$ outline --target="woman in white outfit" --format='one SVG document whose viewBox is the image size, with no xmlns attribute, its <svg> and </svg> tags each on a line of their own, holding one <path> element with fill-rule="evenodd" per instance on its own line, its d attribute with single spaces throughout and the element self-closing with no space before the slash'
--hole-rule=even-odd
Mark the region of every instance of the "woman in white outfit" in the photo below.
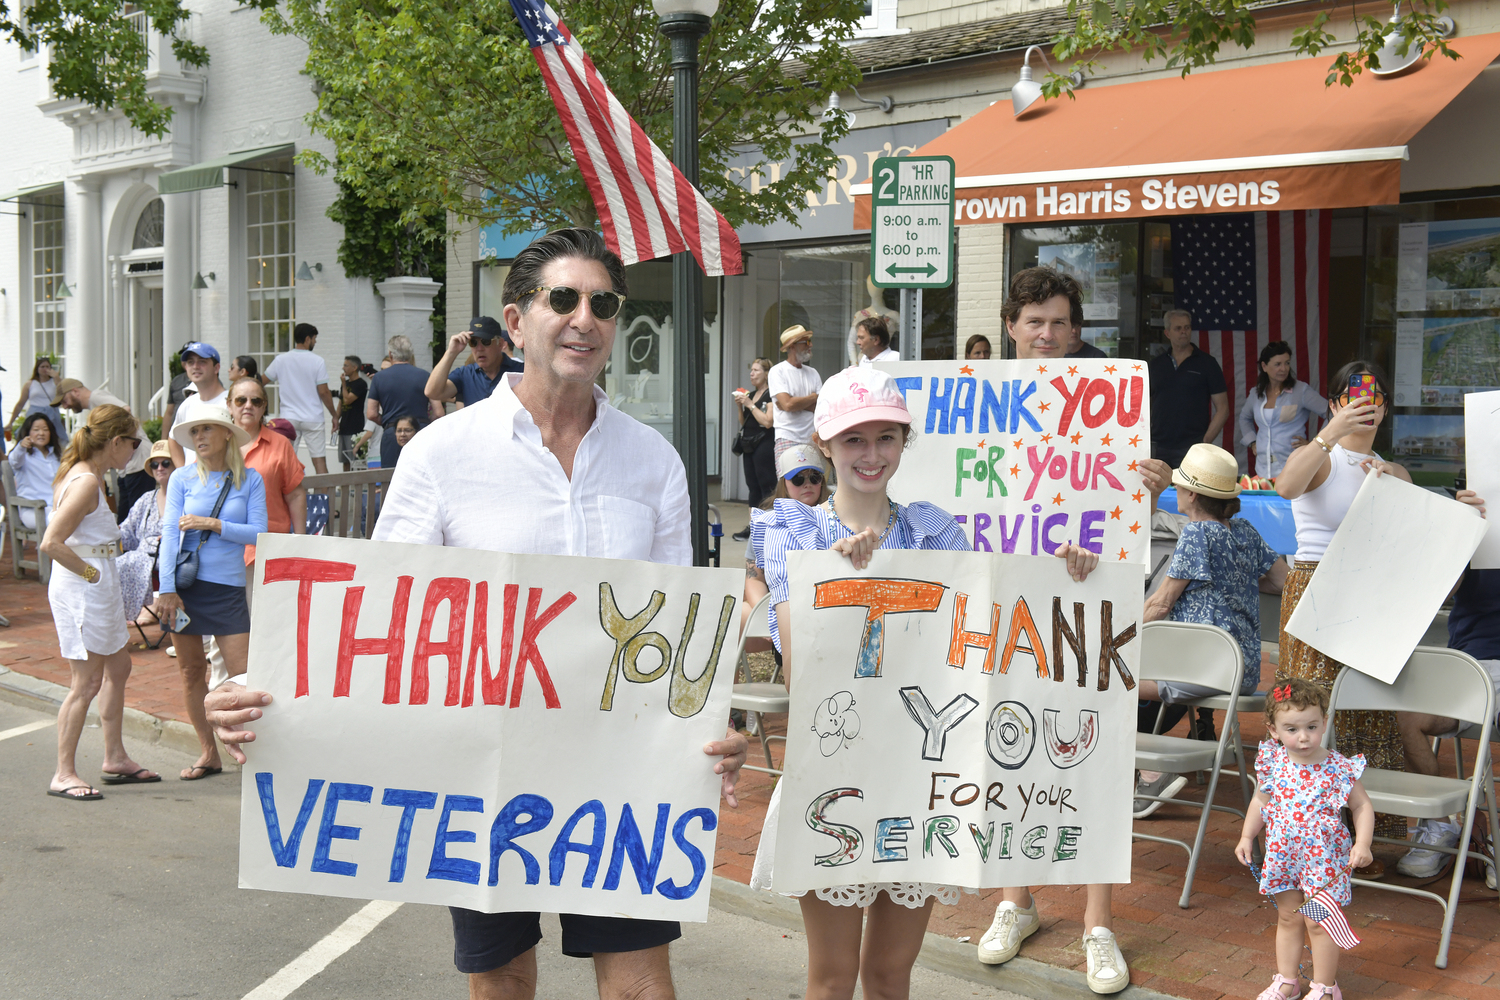
<svg viewBox="0 0 1500 1000">
<path fill-rule="evenodd" d="M 55 518 L 49 523 L 40 548 L 54 563 L 47 592 L 63 658 L 69 662 L 72 680 L 58 716 L 58 765 L 47 794 L 75 801 L 101 799 L 101 793 L 77 774 L 75 756 L 90 702 L 99 695 L 99 714 L 105 742 L 102 783 L 111 784 L 156 782 L 161 778 L 127 756 L 121 736 L 125 685 L 131 671 L 116 558 L 120 551 L 120 532 L 104 495 L 103 477 L 107 469 L 124 469 L 139 444 L 140 426 L 126 408 L 104 404 L 90 410 L 88 422 L 75 433 L 63 455 L 54 488 Z"/>
<path fill-rule="evenodd" d="M 28 414 L 41 412 L 48 417 L 55 430 L 62 427 L 60 411 L 54 401 L 57 383 L 56 372 L 49 357 L 41 356 L 36 360 L 31 378 L 22 386 L 17 403 L 10 417 L 12 423 L 23 410 Z"/>
<path fill-rule="evenodd" d="M 18 496 L 25 499 L 46 501 L 45 517 L 49 522 L 53 516 L 53 481 L 60 465 L 62 450 L 56 434 L 56 427 L 44 413 L 33 413 L 28 416 L 22 426 L 15 445 L 7 457 L 12 467 Z M 36 529 L 36 510 L 24 507 L 18 512 L 24 528 Z"/>
<path fill-rule="evenodd" d="M 827 549 L 847 556 L 855 569 L 864 569 L 876 548 L 970 551 L 970 542 L 951 516 L 933 504 L 921 501 L 899 506 L 886 492 L 911 435 L 910 417 L 903 397 L 890 374 L 864 367 L 850 367 L 829 378 L 821 388 L 815 412 L 815 444 L 832 463 L 838 475 L 839 490 L 830 500 L 813 508 L 791 499 L 776 499 L 770 511 L 752 510 L 752 546 L 759 555 L 773 605 L 771 628 L 794 699 L 801 696 L 792 676 L 791 618 L 798 613 L 788 603 L 787 555 L 797 549 Z M 954 904 L 960 895 L 958 887 L 922 882 L 884 882 L 822 888 L 799 896 L 808 942 L 808 1000 L 849 1000 L 858 983 L 866 1000 L 900 1000 L 909 996 L 911 970 L 920 951 L 934 900 Z M 778 785 L 769 807 L 752 877 L 752 887 L 771 888 L 774 844 L 782 787 Z M 1066 544 L 1057 550 L 1076 579 L 1083 579 L 1098 564 L 1096 554 Z"/>
</svg>

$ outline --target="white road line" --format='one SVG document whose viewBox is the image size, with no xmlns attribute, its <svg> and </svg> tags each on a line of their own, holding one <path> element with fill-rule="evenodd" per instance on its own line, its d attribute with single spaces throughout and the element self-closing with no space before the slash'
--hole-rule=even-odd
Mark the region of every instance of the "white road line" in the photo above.
<svg viewBox="0 0 1500 1000">
<path fill-rule="evenodd" d="M 401 907 L 402 903 L 387 901 L 372 901 L 262 984 L 244 996 L 242 1000 L 283 1000 L 355 945 L 372 931 L 385 919 Z"/>
<path fill-rule="evenodd" d="M 55 725 L 55 718 L 31 723 L 5 730 L 0 732 L 0 741 L 26 734 Z"/>
</svg>

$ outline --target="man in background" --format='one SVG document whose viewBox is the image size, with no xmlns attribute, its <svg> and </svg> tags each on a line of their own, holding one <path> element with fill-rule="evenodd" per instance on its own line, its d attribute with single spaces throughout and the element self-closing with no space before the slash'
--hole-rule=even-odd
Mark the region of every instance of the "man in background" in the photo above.
<svg viewBox="0 0 1500 1000">
<path fill-rule="evenodd" d="M 791 447 L 811 443 L 814 429 L 814 412 L 822 382 L 821 376 L 810 364 L 812 356 L 812 333 L 799 324 L 786 329 L 780 336 L 781 348 L 788 358 L 773 367 L 768 376 L 768 386 L 774 402 L 773 423 L 775 434 L 774 450 L 777 457 Z"/>
<path fill-rule="evenodd" d="M 381 468 L 393 468 L 399 448 L 394 431 L 395 422 L 403 416 L 414 417 L 419 428 L 429 423 L 429 401 L 424 391 L 430 374 L 414 365 L 415 355 L 410 339 L 403 335 L 395 335 L 388 340 L 390 367 L 373 376 L 367 396 L 366 417 L 383 428 L 380 446 Z"/>
<path fill-rule="evenodd" d="M 311 324 L 299 323 L 293 329 L 294 350 L 276 356 L 265 371 L 265 381 L 277 383 L 280 395 L 280 414 L 292 422 L 299 441 L 306 444 L 311 462 L 317 474 L 327 474 L 326 454 L 327 438 L 325 411 L 337 422 L 340 416 L 339 405 L 335 403 L 328 387 L 327 364 L 314 351 L 319 330 Z"/>
<path fill-rule="evenodd" d="M 472 319 L 467 330 L 450 337 L 446 351 L 429 376 L 425 388 L 426 397 L 438 405 L 454 399 L 460 408 L 490 397 L 505 372 L 521 372 L 524 366 L 510 357 L 508 350 L 511 344 L 509 335 L 493 317 L 484 316 Z M 472 350 L 472 362 L 455 369 L 451 367 L 466 346 Z"/>
<path fill-rule="evenodd" d="M 365 424 L 365 403 L 369 385 L 361 375 L 362 362 L 358 356 L 348 355 L 343 360 L 340 390 L 341 410 L 338 426 L 338 452 L 343 472 L 351 471 L 357 450 L 357 438 L 363 432 Z"/>
<path fill-rule="evenodd" d="M 1176 469 L 1192 444 L 1218 442 L 1229 413 L 1227 388 L 1219 362 L 1192 343 L 1192 317 L 1186 310 L 1170 310 L 1164 315 L 1165 336 L 1170 348 L 1149 361 L 1151 398 L 1151 433 L 1152 455 Z"/>
<path fill-rule="evenodd" d="M 221 357 L 216 348 L 203 342 L 191 342 L 183 346 L 180 357 L 195 393 L 189 393 L 176 408 L 172 425 L 198 416 L 209 407 L 228 409 L 227 391 L 219 380 Z M 162 436 L 168 439 L 174 463 L 178 468 L 196 461 L 196 452 L 188 453 L 171 436 L 164 420 Z"/>
<path fill-rule="evenodd" d="M 145 467 L 150 453 L 152 443 L 141 431 L 140 442 L 130 460 L 122 471 L 119 481 L 119 495 L 116 499 L 116 523 L 123 522 L 138 497 L 155 489 L 155 482 Z M 75 413 L 80 413 L 101 405 L 112 405 L 131 410 L 124 401 L 103 390 L 91 390 L 75 379 L 62 379 L 57 384 L 52 404 Z"/>
</svg>

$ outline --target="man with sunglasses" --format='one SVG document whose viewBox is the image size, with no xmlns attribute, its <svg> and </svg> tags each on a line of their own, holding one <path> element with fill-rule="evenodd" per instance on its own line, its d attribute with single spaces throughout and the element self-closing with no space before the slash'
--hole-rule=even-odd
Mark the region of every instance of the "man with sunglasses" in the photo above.
<svg viewBox="0 0 1500 1000">
<path fill-rule="evenodd" d="M 116 498 L 116 523 L 124 522 L 137 498 L 155 489 L 155 481 L 145 469 L 152 444 L 142 431 L 139 436 L 140 440 L 130 460 L 120 474 L 119 494 Z M 57 382 L 52 405 L 78 413 L 103 405 L 115 405 L 129 411 L 129 406 L 121 399 L 101 389 L 88 389 L 77 379 L 63 379 Z"/>
<path fill-rule="evenodd" d="M 525 373 L 505 373 L 492 395 L 424 429 L 406 445 L 383 504 L 373 539 L 523 554 L 549 554 L 645 560 L 672 565 L 691 565 L 689 498 L 683 464 L 665 437 L 612 407 L 596 382 L 610 356 L 626 288 L 623 263 L 592 230 L 565 229 L 537 239 L 516 257 L 503 288 L 504 319 L 513 342 L 528 355 Z M 668 1000 L 673 996 L 667 944 L 681 935 L 676 922 L 562 914 L 562 949 L 567 955 L 593 957 L 600 996 Z M 468 975 L 471 999 L 535 996 L 540 930 L 537 913 L 487 914 L 452 907 L 457 968 Z M 237 760 L 243 760 L 238 744 L 255 738 L 242 727 L 260 716 L 270 696 L 229 684 L 207 697 L 209 717 Z M 737 776 L 748 744 L 732 730 L 722 741 L 682 746 L 678 752 L 721 775 L 724 795 L 732 807 Z M 563 658 L 551 670 L 592 670 L 595 666 Z M 591 768 L 589 753 L 580 753 L 576 767 Z"/>
<path fill-rule="evenodd" d="M 487 398 L 494 392 L 503 373 L 523 370 L 523 365 L 511 357 L 508 350 L 512 343 L 499 323 L 492 317 L 484 316 L 472 319 L 467 330 L 454 335 L 449 341 L 446 351 L 428 378 L 425 390 L 427 398 L 439 404 L 455 399 L 461 408 Z M 451 367 L 465 347 L 472 348 L 473 362 L 455 369 Z"/>
</svg>

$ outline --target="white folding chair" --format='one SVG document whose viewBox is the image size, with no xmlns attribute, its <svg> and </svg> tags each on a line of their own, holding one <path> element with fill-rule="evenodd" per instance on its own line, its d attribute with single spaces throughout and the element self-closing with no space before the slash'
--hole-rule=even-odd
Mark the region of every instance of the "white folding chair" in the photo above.
<svg viewBox="0 0 1500 1000">
<path fill-rule="evenodd" d="M 1141 674 L 1143 679 L 1195 684 L 1228 691 L 1223 700 L 1230 719 L 1236 720 L 1239 700 L 1238 691 L 1244 667 L 1243 654 L 1237 641 L 1222 629 L 1204 624 L 1158 621 L 1142 626 Z M 1133 831 L 1132 838 L 1180 846 L 1190 855 L 1179 907 L 1188 908 L 1196 867 L 1202 851 L 1211 808 L 1243 817 L 1245 811 L 1213 803 L 1226 748 L 1237 761 L 1247 804 L 1249 796 L 1242 753 L 1238 745 L 1238 724 L 1226 724 L 1215 743 L 1156 734 L 1136 734 L 1135 768 L 1179 774 L 1202 770 L 1210 772 L 1204 803 L 1149 795 L 1140 797 L 1199 809 L 1201 813 L 1194 843 Z"/>
<path fill-rule="evenodd" d="M 47 524 L 46 502 L 42 500 L 21 498 L 17 492 L 13 469 L 8 460 L 0 459 L 0 479 L 5 489 L 5 521 L 9 531 L 14 577 L 23 578 L 25 569 L 36 570 L 42 583 L 50 582 L 51 559 L 40 551 L 40 544 L 44 536 Z M 30 510 L 34 512 L 35 528 L 26 528 L 21 517 L 21 510 Z M 29 541 L 37 547 L 37 554 L 34 560 L 24 558 L 24 546 Z"/>
<path fill-rule="evenodd" d="M 757 731 L 761 739 L 766 761 L 765 767 L 745 764 L 746 769 L 780 776 L 782 770 L 774 768 L 769 744 L 774 738 L 785 742 L 786 737 L 767 735 L 764 722 L 764 713 L 789 713 L 789 692 L 786 684 L 771 682 L 750 682 L 748 660 L 745 650 L 747 638 L 770 638 L 769 616 L 770 598 L 769 593 L 760 599 L 752 610 L 739 641 L 736 659 L 736 677 L 731 700 L 731 707 L 752 713 L 755 717 Z M 738 682 L 741 677 L 745 677 L 745 682 Z"/>
<path fill-rule="evenodd" d="M 1330 712 L 1356 710 L 1416 712 L 1454 719 L 1477 727 L 1478 747 L 1473 775 L 1468 780 L 1367 768 L 1360 779 L 1377 813 L 1441 820 L 1454 813 L 1464 814 L 1458 846 L 1422 845 L 1427 848 L 1456 856 L 1448 898 L 1421 889 L 1354 878 L 1352 884 L 1432 899 L 1445 909 L 1436 967 L 1446 968 L 1450 941 L 1477 804 L 1491 781 L 1489 750 L 1495 712 L 1494 690 L 1490 676 L 1475 659 L 1457 650 L 1417 646 L 1392 685 L 1346 667 L 1339 672 L 1330 698 Z M 1408 841 L 1376 836 L 1377 842 L 1410 846 Z M 1337 750 L 1332 726 L 1325 736 L 1325 745 Z M 1492 796 L 1487 796 L 1491 826 L 1494 830 L 1495 810 Z"/>
</svg>

